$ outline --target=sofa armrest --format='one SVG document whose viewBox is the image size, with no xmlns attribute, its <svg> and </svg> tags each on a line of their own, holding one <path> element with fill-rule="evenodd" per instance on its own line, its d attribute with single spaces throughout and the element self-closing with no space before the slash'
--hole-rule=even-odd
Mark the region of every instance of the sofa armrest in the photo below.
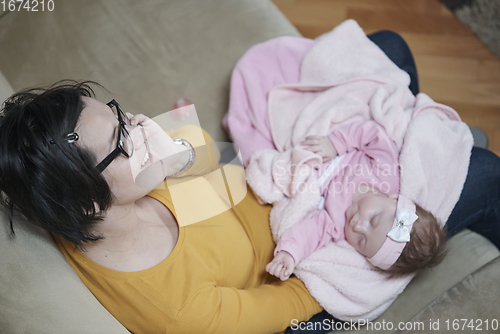
<svg viewBox="0 0 500 334">
<path fill-rule="evenodd" d="M 481 329 L 481 333 L 497 333 L 500 328 L 500 318 L 498 308 L 500 297 L 500 285 L 498 282 L 500 275 L 500 256 L 491 261 L 476 271 L 469 275 L 459 283 L 454 286 L 435 300 L 427 307 L 410 320 L 411 323 L 421 323 L 425 324 L 425 328 L 420 330 L 403 331 L 402 333 L 414 334 L 419 333 L 429 333 L 432 325 L 433 332 L 453 332 L 453 320 L 459 321 L 460 331 L 464 332 L 475 332 L 470 327 L 466 327 L 462 330 L 464 323 L 461 319 L 468 319 L 466 326 L 470 324 L 477 330 Z"/>
<path fill-rule="evenodd" d="M 1 207 L 0 214 L 0 252 L 2 259 L 0 263 L 0 297 L 2 301 L 0 305 L 0 328 L 3 333 L 38 333 L 42 334 L 63 333 L 81 333 L 124 334 L 128 332 L 95 298 L 82 282 L 60 251 L 49 233 L 42 229 L 38 228 L 15 216 L 14 223 L 15 236 L 11 235 L 7 210 Z"/>
<path fill-rule="evenodd" d="M 8 97 L 14 93 L 13 89 L 10 84 L 4 76 L 0 70 L 0 104 L 4 102 Z"/>
</svg>

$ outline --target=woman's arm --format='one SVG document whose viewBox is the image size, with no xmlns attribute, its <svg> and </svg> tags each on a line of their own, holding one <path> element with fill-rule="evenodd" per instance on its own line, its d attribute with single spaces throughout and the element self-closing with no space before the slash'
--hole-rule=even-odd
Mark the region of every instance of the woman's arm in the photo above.
<svg viewBox="0 0 500 334">
<path fill-rule="evenodd" d="M 270 284 L 265 284 L 255 288 L 245 289 L 240 289 L 229 287 L 207 287 L 197 292 L 185 305 L 179 312 L 174 327 L 169 327 L 169 331 L 176 333 L 235 333 L 239 334 L 272 333 L 283 331 L 286 327 L 290 326 L 293 319 L 300 321 L 306 320 L 322 310 L 321 306 L 313 299 L 302 282 L 295 277 L 283 282 L 277 282 Z"/>
<path fill-rule="evenodd" d="M 204 129 L 193 125 L 186 125 L 174 130 L 166 131 L 169 136 L 173 139 L 180 138 L 187 140 L 194 148 L 196 157 L 194 163 L 186 172 L 181 174 L 182 177 L 189 176 L 201 176 L 213 172 L 218 166 L 221 156 L 220 151 L 213 139 Z"/>
</svg>

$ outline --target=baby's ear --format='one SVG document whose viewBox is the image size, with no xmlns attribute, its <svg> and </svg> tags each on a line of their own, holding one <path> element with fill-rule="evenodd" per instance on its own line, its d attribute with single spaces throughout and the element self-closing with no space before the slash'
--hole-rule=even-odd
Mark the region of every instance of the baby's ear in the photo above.
<svg viewBox="0 0 500 334">
<path fill-rule="evenodd" d="M 388 197 L 392 199 L 398 200 L 399 196 L 399 194 L 389 194 Z"/>
</svg>

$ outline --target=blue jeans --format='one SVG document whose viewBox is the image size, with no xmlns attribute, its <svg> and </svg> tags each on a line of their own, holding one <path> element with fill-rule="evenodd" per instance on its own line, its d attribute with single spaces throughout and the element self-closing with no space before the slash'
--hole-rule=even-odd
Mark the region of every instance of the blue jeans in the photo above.
<svg viewBox="0 0 500 334">
<path fill-rule="evenodd" d="M 448 236 L 452 236 L 464 228 L 468 228 L 482 235 L 492 241 L 500 250 L 500 158 L 492 152 L 475 146 L 472 150 L 467 177 L 461 195 L 446 224 Z M 401 36 L 391 31 L 381 31 L 367 36 L 380 47 L 393 62 L 410 75 L 411 81 L 409 88 L 415 96 L 419 92 L 417 72 L 413 57 L 408 46 Z M 338 321 L 324 310 L 312 317 L 309 321 L 301 323 L 299 327 L 306 328 L 308 323 L 321 323 L 327 318 L 329 325 L 332 321 Z M 288 327 L 284 334 L 300 333 L 319 334 L 330 332 L 326 330 L 304 330 Z"/>
</svg>

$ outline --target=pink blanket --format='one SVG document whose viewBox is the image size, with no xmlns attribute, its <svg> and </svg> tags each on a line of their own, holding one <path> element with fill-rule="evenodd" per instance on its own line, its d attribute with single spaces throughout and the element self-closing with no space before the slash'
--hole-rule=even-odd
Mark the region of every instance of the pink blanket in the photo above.
<svg viewBox="0 0 500 334">
<path fill-rule="evenodd" d="M 249 50 L 236 66 L 232 76 L 230 108 L 223 122 L 236 145 L 240 148 L 244 164 L 247 165 L 247 181 L 261 198 L 274 205 L 271 214 L 271 228 L 276 241 L 284 230 L 301 219 L 317 206 L 320 195 L 313 186 L 308 194 L 294 191 L 292 177 L 285 184 L 276 184 L 272 175 L 278 162 L 292 168 L 299 168 L 306 172 L 300 174 L 300 182 L 314 184 L 316 177 L 311 163 L 318 157 L 297 147 L 298 142 L 308 134 L 326 135 L 342 124 L 363 119 L 373 119 L 382 125 L 400 150 L 401 179 L 400 192 L 433 213 L 443 225 L 457 202 L 465 180 L 472 146 L 472 137 L 468 128 L 453 109 L 435 102 L 424 94 L 413 96 L 407 87 L 409 83 L 409 76 L 389 60 L 385 54 L 367 38 L 355 21 L 349 20 L 314 41 L 299 38 L 281 37 L 256 46 Z M 324 247 L 300 263 L 294 273 L 304 282 L 311 293 L 328 312 L 340 319 L 374 319 L 383 312 L 404 289 L 413 276 L 393 280 L 376 270 L 344 240 Z"/>
</svg>

